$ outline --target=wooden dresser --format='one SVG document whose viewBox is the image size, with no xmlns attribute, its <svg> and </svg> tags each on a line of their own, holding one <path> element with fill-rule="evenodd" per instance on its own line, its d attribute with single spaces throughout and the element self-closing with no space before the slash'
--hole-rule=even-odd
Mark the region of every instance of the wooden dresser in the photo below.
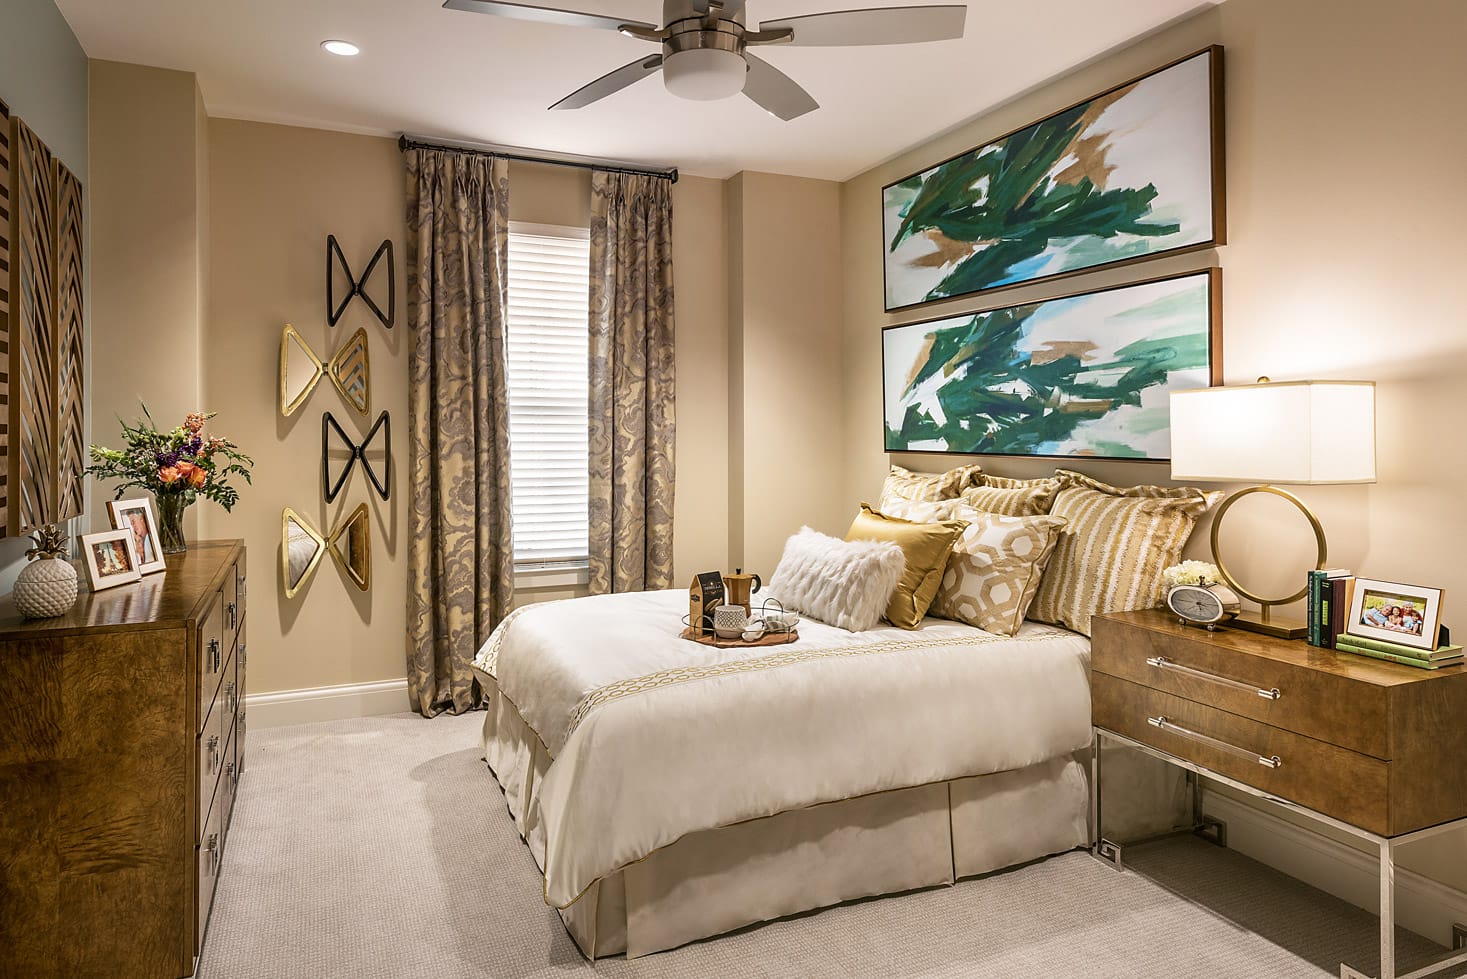
<svg viewBox="0 0 1467 979">
<path fill-rule="evenodd" d="M 1108 738 L 1187 770 L 1194 781 L 1194 827 L 1225 845 L 1226 827 L 1202 813 L 1199 776 L 1369 842 L 1379 849 L 1379 970 L 1371 974 L 1342 963 L 1341 979 L 1395 979 L 1395 865 L 1397 849 L 1425 838 L 1467 830 L 1467 669 L 1460 665 L 1430 671 L 1226 628 L 1213 632 L 1180 624 L 1173 615 L 1154 610 L 1096 616 L 1092 621 L 1092 708 L 1097 737 L 1092 754 L 1092 852 L 1119 868 L 1124 844 L 1105 838 L 1101 802 L 1101 738 Z M 1418 979 L 1467 962 L 1467 951 L 1456 945 L 1452 955 L 1409 974 Z M 1458 925 L 1452 938 L 1467 945 L 1467 926 Z"/>
<path fill-rule="evenodd" d="M 1467 671 L 1461 666 L 1424 670 L 1232 629 L 1214 631 L 1178 624 L 1176 617 L 1156 610 L 1103 615 L 1094 619 L 1092 655 L 1094 724 L 1381 836 L 1392 837 L 1467 816 L 1467 693 Z"/>
<path fill-rule="evenodd" d="M 243 760 L 245 739 L 246 555 L 241 541 L 209 541 L 167 558 L 168 570 L 129 585 L 82 595 L 67 616 L 24 621 L 8 596 L 0 600 L 0 976 L 172 979 L 193 974 L 205 932 Z"/>
</svg>

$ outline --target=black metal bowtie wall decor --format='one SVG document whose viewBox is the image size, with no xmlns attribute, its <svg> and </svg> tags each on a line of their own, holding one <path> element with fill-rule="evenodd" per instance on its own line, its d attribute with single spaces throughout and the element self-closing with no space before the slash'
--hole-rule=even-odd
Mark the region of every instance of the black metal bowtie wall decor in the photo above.
<svg viewBox="0 0 1467 979">
<path fill-rule="evenodd" d="M 360 279 L 356 279 L 334 235 L 327 235 L 326 274 L 328 324 L 335 327 L 353 298 L 359 296 L 386 329 L 391 329 L 395 323 L 396 291 L 395 259 L 392 240 L 384 239 L 368 263 Z M 388 280 L 388 298 L 385 311 L 365 290 L 384 254 L 386 258 L 386 272 Z M 335 285 L 338 269 L 350 287 L 339 303 L 336 299 Z"/>
<path fill-rule="evenodd" d="M 389 500 L 392 469 L 390 416 L 384 409 L 360 445 L 354 442 L 329 411 L 322 415 L 322 467 L 323 487 L 326 503 L 331 504 L 341 492 L 359 459 L 372 486 L 383 501 Z M 333 478 L 331 471 L 333 441 L 331 435 L 333 431 L 346 455 L 346 463 Z M 380 431 L 382 438 L 381 449 L 384 472 L 380 478 L 373 463 L 367 454 L 372 448 Z"/>
</svg>

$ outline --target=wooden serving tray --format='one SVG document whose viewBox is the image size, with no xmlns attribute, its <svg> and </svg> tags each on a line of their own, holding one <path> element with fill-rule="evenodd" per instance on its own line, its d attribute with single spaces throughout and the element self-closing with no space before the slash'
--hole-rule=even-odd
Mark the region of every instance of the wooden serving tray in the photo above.
<svg viewBox="0 0 1467 979">
<path fill-rule="evenodd" d="M 680 634 L 680 638 L 708 646 L 719 648 L 776 646 L 792 643 L 799 638 L 798 632 L 765 634 L 755 641 L 748 641 L 741 639 L 723 639 L 711 634 L 700 637 L 694 636 L 690 628 L 684 628 Z"/>
</svg>

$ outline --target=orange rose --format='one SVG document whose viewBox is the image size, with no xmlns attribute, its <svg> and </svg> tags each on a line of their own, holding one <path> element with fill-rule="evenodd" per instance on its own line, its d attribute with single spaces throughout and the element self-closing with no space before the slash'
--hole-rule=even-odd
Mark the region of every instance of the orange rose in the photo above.
<svg viewBox="0 0 1467 979">
<path fill-rule="evenodd" d="M 192 471 L 188 478 L 190 483 L 193 488 L 197 489 L 202 487 L 208 478 L 208 471 L 200 467 L 193 467 Z"/>
<path fill-rule="evenodd" d="M 181 476 L 178 468 L 174 466 L 167 466 L 158 470 L 158 477 L 164 484 L 171 484 L 179 480 Z"/>
<path fill-rule="evenodd" d="M 177 471 L 179 476 L 185 479 L 189 479 L 195 468 L 195 464 L 185 461 L 181 461 L 176 464 Z"/>
</svg>

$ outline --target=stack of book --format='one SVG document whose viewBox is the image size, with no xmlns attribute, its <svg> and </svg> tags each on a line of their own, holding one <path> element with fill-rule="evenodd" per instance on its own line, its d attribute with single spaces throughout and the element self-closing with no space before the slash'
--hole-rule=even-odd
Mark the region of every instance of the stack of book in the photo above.
<svg viewBox="0 0 1467 979">
<path fill-rule="evenodd" d="M 1435 669 L 1464 662 L 1463 648 L 1460 644 L 1444 645 L 1430 651 L 1383 640 L 1362 637 L 1341 633 L 1335 639 L 1336 649 L 1361 655 L 1427 669 Z"/>
<path fill-rule="evenodd" d="M 1349 570 L 1343 569 L 1309 571 L 1308 579 L 1307 602 L 1307 641 L 1312 645 L 1335 649 L 1336 637 L 1345 631 L 1345 622 L 1353 593 L 1354 577 Z"/>
</svg>

